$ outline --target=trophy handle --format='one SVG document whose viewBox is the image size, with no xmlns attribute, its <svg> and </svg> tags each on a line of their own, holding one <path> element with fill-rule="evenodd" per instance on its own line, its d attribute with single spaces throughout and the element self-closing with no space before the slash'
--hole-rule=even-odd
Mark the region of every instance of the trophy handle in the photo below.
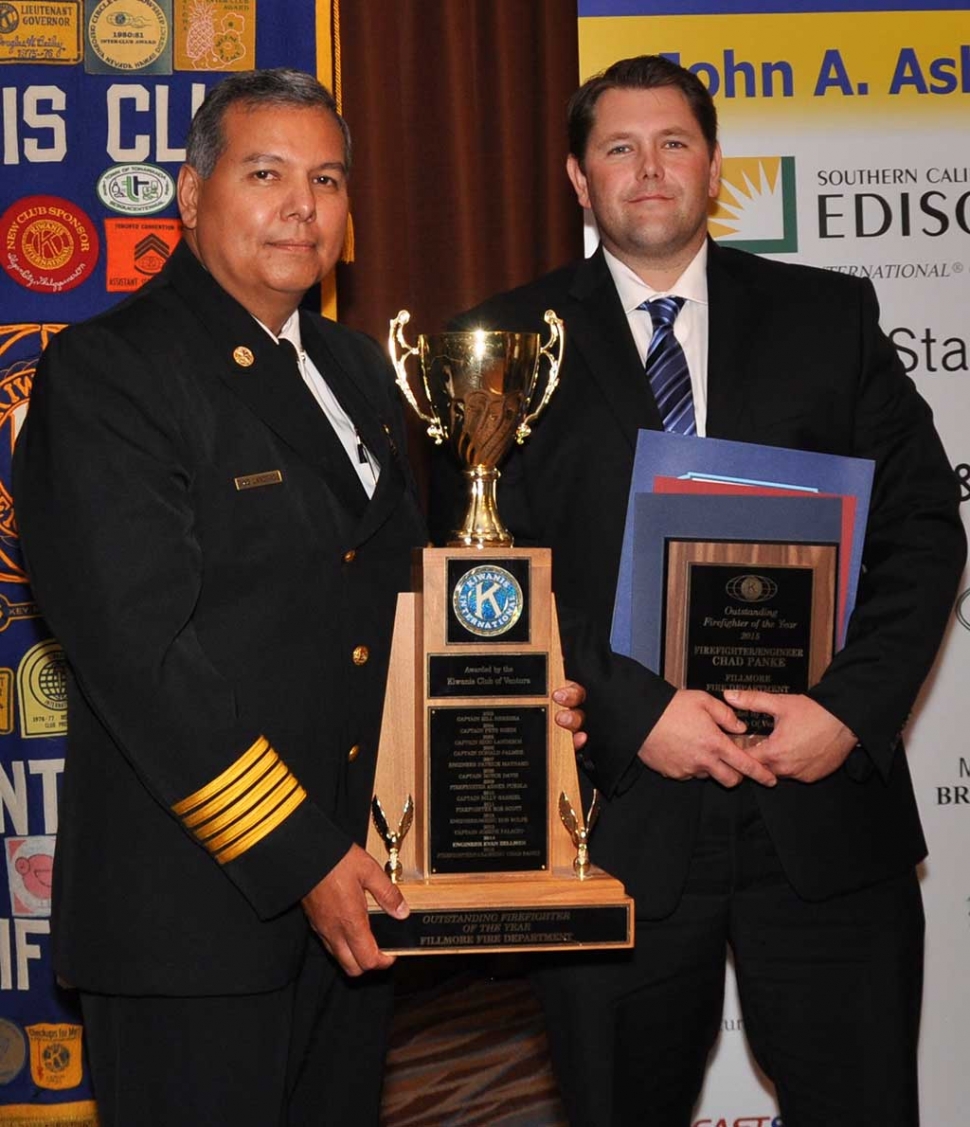
<svg viewBox="0 0 970 1127">
<path fill-rule="evenodd" d="M 410 346 L 404 338 L 403 329 L 410 319 L 410 312 L 402 309 L 390 323 L 388 342 L 388 351 L 396 373 L 396 382 L 411 407 L 421 420 L 428 423 L 427 433 L 437 445 L 441 445 L 444 435 L 444 428 L 431 407 L 432 415 L 425 414 L 420 408 L 408 382 L 406 367 L 406 362 L 410 356 L 416 355 L 421 361 L 423 338 L 419 337 L 419 346 Z"/>
<path fill-rule="evenodd" d="M 525 417 L 516 429 L 516 442 L 521 445 L 531 433 L 531 426 L 546 407 L 559 382 L 558 375 L 562 360 L 565 341 L 564 323 L 553 310 L 547 310 L 543 318 L 550 328 L 550 336 L 547 342 L 539 347 L 538 364 L 544 355 L 548 360 L 550 367 L 543 395 L 536 409 Z"/>
</svg>

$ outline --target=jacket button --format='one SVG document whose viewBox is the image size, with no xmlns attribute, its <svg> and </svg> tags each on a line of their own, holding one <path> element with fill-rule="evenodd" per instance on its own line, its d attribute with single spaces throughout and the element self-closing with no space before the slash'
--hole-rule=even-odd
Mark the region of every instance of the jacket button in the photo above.
<svg viewBox="0 0 970 1127">
<path fill-rule="evenodd" d="M 348 564 L 354 561 L 356 557 L 356 552 L 353 548 L 344 553 L 342 558 L 344 563 Z"/>
<path fill-rule="evenodd" d="M 353 663 L 358 666 L 362 666 L 367 663 L 369 656 L 369 650 L 367 646 L 363 645 L 358 645 L 353 649 L 352 656 Z"/>
<path fill-rule="evenodd" d="M 347 757 L 348 762 L 352 763 L 356 760 L 360 753 L 361 749 L 359 744 L 355 744 L 348 750 Z"/>
</svg>

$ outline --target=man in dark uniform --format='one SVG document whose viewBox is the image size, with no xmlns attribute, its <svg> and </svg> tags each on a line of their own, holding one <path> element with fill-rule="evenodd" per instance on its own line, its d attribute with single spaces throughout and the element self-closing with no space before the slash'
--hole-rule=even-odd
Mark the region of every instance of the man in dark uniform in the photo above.
<svg viewBox="0 0 970 1127">
<path fill-rule="evenodd" d="M 923 920 L 915 865 L 926 852 L 900 732 L 937 651 L 966 553 L 956 483 L 926 406 L 878 325 L 878 305 L 870 282 L 720 248 L 706 237 L 708 208 L 720 185 L 715 104 L 697 77 L 659 56 L 620 61 L 582 86 L 570 103 L 568 172 L 580 203 L 596 218 L 602 244 L 593 256 L 489 301 L 461 319 L 463 326 L 537 332 L 549 307 L 565 321 L 567 341 L 559 388 L 534 436 L 503 467 L 501 511 L 518 544 L 550 545 L 565 630 L 566 666 L 591 692 L 585 770 L 607 799 L 592 841 L 592 858 L 622 879 L 637 901 L 636 952 L 550 959 L 539 976 L 555 1063 L 573 1127 L 625 1124 L 686 1127 L 720 1023 L 726 948 L 733 950 L 746 1032 L 759 1063 L 776 1082 L 785 1127 L 912 1127 L 917 1122 L 916 1051 L 921 993 Z M 809 694 L 734 693 L 725 700 L 670 685 L 654 672 L 609 652 L 608 640 L 636 441 L 640 427 L 873 459 L 875 476 L 857 603 L 844 647 Z M 734 710 L 748 708 L 775 716 L 771 738 L 745 752 L 728 737 L 745 731 Z M 444 462 L 436 469 L 435 539 L 450 525 L 458 488 Z"/>
<path fill-rule="evenodd" d="M 279 69 L 233 76 L 212 90 L 193 122 L 177 191 L 185 238 L 159 277 L 118 308 L 56 337 L 42 359 L 14 467 L 17 511 L 35 594 L 69 661 L 70 732 L 54 884 L 54 957 L 59 976 L 80 989 L 96 1093 L 105 1126 L 377 1123 L 390 998 L 387 967 L 367 924 L 365 892 L 398 918 L 408 914 L 401 894 L 360 846 L 365 840 L 396 594 L 409 585 L 411 549 L 427 541 L 404 451 L 402 420 L 388 364 L 373 340 L 297 308 L 304 293 L 331 270 L 344 243 L 350 139 L 330 94 L 307 74 Z M 575 729 L 580 715 L 567 709 L 562 721 Z M 556 699 L 575 703 L 579 693 L 568 688 Z"/>
</svg>

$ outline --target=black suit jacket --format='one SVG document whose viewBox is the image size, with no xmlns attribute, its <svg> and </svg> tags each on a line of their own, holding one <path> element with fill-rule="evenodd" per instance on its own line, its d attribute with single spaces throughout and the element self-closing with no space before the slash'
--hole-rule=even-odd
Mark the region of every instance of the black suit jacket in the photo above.
<svg viewBox="0 0 970 1127">
<path fill-rule="evenodd" d="M 410 550 L 426 539 L 403 449 L 402 420 L 388 365 L 374 341 L 314 315 L 300 314 L 303 343 L 382 465 L 377 490 L 370 502 L 325 417 L 295 372 L 292 352 L 279 347 L 182 246 L 156 280 L 123 305 L 55 337 L 42 358 L 14 464 L 17 512 L 34 592 L 69 662 L 69 740 L 54 879 L 53 935 L 56 970 L 75 986 L 115 993 L 229 993 L 270 989 L 290 980 L 298 968 L 308 934 L 299 899 L 337 862 L 354 840 L 364 843 L 396 594 L 409 585 Z"/>
<path fill-rule="evenodd" d="M 708 263 L 709 315 L 708 434 L 713 437 L 875 459 L 876 472 L 858 601 L 845 645 L 811 695 L 857 733 L 861 744 L 841 770 L 813 785 L 784 780 L 773 790 L 757 788 L 759 804 L 790 880 L 804 898 L 823 898 L 900 872 L 924 856 L 925 847 L 899 733 L 938 648 L 965 553 L 955 480 L 933 427 L 931 415 L 878 326 L 878 307 L 871 283 L 825 271 L 767 260 L 710 244 Z M 633 661 L 609 654 L 608 639 L 637 431 L 662 424 L 602 251 L 519 289 L 493 299 L 460 319 L 462 324 L 516 330 L 543 331 L 542 313 L 552 307 L 565 321 L 567 340 L 560 387 L 529 440 L 506 461 L 498 492 L 499 508 L 517 543 L 552 546 L 555 589 L 563 611 L 567 672 L 589 687 L 587 773 L 609 799 L 592 841 L 593 858 L 626 881 L 642 916 L 661 917 L 678 902 L 693 842 L 703 781 L 669 781 L 641 765 L 635 752 L 674 693 L 671 686 Z M 434 475 L 432 530 L 436 540 L 446 535 L 459 489 L 444 457 Z"/>
</svg>

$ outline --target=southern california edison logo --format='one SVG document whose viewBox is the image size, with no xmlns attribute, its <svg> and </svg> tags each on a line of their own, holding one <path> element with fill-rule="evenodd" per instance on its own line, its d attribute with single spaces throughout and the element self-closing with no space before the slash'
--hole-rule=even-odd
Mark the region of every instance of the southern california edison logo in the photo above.
<svg viewBox="0 0 970 1127">
<path fill-rule="evenodd" d="M 482 565 L 471 569 L 460 578 L 453 591 L 452 604 L 457 618 L 468 631 L 480 637 L 491 637 L 501 635 L 513 627 L 520 617 L 523 607 L 523 593 L 520 585 L 513 575 L 503 568 L 492 565 Z"/>
</svg>

